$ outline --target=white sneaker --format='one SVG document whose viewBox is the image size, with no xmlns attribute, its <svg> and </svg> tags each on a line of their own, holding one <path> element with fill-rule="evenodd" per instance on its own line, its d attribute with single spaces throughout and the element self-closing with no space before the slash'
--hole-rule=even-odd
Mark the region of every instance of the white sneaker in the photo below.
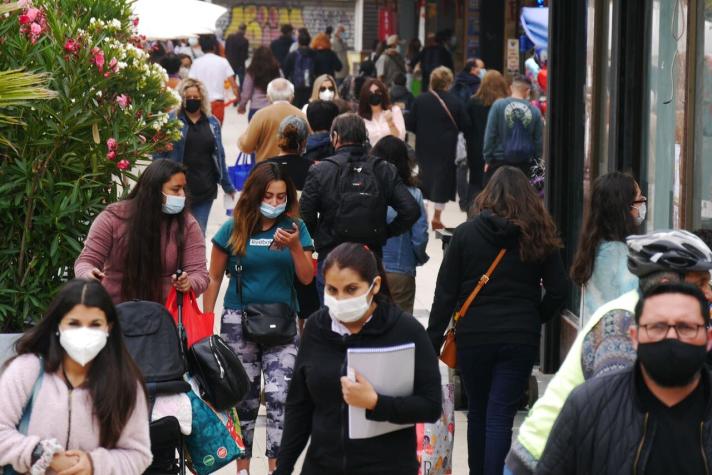
<svg viewBox="0 0 712 475">
<path fill-rule="evenodd" d="M 249 475 L 249 472 L 245 469 L 243 469 L 239 471 L 237 475 Z"/>
</svg>

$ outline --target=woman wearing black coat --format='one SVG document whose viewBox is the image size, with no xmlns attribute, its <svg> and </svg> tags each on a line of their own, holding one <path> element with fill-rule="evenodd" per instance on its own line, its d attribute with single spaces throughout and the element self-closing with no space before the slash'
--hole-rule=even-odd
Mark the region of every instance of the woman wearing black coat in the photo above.
<svg viewBox="0 0 712 475">
<path fill-rule="evenodd" d="M 386 421 L 398 424 L 413 424 L 419 422 L 434 422 L 440 417 L 442 401 L 438 361 L 425 331 L 416 319 L 400 310 L 387 296 L 385 276 L 380 273 L 375 255 L 362 244 L 344 243 L 335 248 L 326 259 L 324 270 L 326 282 L 324 307 L 309 318 L 302 339 L 287 399 L 284 431 L 275 475 L 291 474 L 295 463 L 309 441 L 301 475 L 417 475 L 419 468 L 416 453 L 416 430 L 411 426 L 375 437 L 360 439 L 349 439 L 349 406 L 366 409 L 366 418 L 373 421 Z M 414 393 L 410 396 L 392 397 L 378 394 L 366 379 L 356 372 L 356 383 L 346 377 L 346 353 L 349 348 L 383 348 L 415 343 Z"/>
<path fill-rule="evenodd" d="M 312 41 L 311 47 L 314 51 L 314 76 L 315 78 L 325 74 L 334 77 L 336 72 L 341 71 L 343 66 L 337 55 L 331 48 L 331 42 L 328 35 L 322 32 L 316 35 Z"/>
<path fill-rule="evenodd" d="M 448 91 L 453 81 L 453 74 L 446 66 L 434 69 L 430 77 L 430 91 L 422 94 L 416 99 L 406 121 L 406 128 L 416 134 L 416 159 L 418 164 L 421 187 L 425 199 L 434 203 L 434 213 L 431 225 L 433 229 L 443 229 L 441 215 L 446 203 L 455 199 L 456 187 L 456 171 L 455 158 L 458 133 L 467 131 L 470 125 L 464 106 L 459 99 Z M 447 109 L 441 104 L 442 99 Z"/>
<path fill-rule="evenodd" d="M 525 175 L 517 168 L 504 166 L 496 172 L 475 203 L 477 216 L 456 228 L 439 272 L 428 328 L 435 349 L 439 349 L 452 314 L 460 308 L 502 249 L 506 251 L 503 258 L 456 328 L 457 362 L 468 398 L 468 450 L 470 474 L 502 475 L 505 457 L 511 445 L 513 420 L 537 357 L 542 323 L 556 316 L 563 305 L 568 285 L 559 250 L 562 246 L 552 219 Z"/>
<path fill-rule="evenodd" d="M 484 168 L 484 159 L 483 154 L 484 138 L 489 111 L 493 103 L 498 99 L 504 98 L 510 95 L 509 87 L 501 73 L 495 70 L 488 70 L 477 92 L 468 102 L 466 106 L 466 111 L 471 125 L 467 135 L 467 153 L 469 173 L 469 190 L 467 202 L 468 212 L 473 200 L 483 188 Z"/>
</svg>

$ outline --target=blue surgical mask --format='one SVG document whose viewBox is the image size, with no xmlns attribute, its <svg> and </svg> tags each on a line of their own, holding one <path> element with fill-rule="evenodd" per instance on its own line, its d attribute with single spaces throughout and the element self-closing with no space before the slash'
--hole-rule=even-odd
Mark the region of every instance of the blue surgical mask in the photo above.
<svg viewBox="0 0 712 475">
<path fill-rule="evenodd" d="M 262 215 L 266 218 L 271 219 L 276 219 L 285 212 L 286 208 L 286 202 L 278 205 L 277 206 L 273 206 L 265 202 L 261 202 L 260 211 Z"/>
<path fill-rule="evenodd" d="M 481 80 L 483 80 L 487 72 L 488 71 L 484 68 L 480 68 L 478 75 Z"/>
<path fill-rule="evenodd" d="M 164 193 L 165 202 L 162 206 L 162 211 L 166 214 L 173 215 L 178 214 L 182 212 L 185 206 L 185 196 L 167 195 Z"/>
</svg>

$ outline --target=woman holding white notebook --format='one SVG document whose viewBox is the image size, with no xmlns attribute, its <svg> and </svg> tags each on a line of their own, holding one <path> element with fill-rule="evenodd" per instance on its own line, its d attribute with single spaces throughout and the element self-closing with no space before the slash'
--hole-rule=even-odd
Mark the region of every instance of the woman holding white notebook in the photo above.
<svg viewBox="0 0 712 475">
<path fill-rule="evenodd" d="M 441 388 L 437 357 L 424 329 L 416 319 L 400 310 L 389 298 L 383 274 L 373 253 L 362 244 L 344 243 L 330 253 L 325 262 L 325 306 L 309 318 L 303 335 L 287 400 L 284 432 L 275 475 L 291 474 L 295 463 L 311 437 L 301 474 L 398 475 L 417 475 L 415 422 L 435 422 L 441 414 Z M 383 368 L 366 367 L 362 370 L 372 375 L 372 383 L 359 371 L 347 366 L 347 351 L 350 361 L 354 362 L 353 353 L 378 355 Z M 381 433 L 373 437 L 357 438 L 349 424 L 359 424 L 359 437 L 369 433 Z M 403 391 L 404 384 L 409 386 L 411 374 L 406 374 L 412 372 L 412 390 Z M 400 361 L 395 368 L 389 366 L 388 361 Z M 391 382 L 386 378 L 390 371 L 393 377 Z"/>
</svg>

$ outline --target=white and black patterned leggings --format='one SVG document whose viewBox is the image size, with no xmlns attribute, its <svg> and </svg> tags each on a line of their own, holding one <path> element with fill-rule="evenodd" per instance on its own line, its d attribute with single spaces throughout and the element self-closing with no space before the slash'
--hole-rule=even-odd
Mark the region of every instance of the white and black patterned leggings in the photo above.
<svg viewBox="0 0 712 475">
<path fill-rule="evenodd" d="M 266 458 L 277 458 L 284 425 L 285 405 L 289 384 L 292 378 L 297 351 L 297 336 L 291 344 L 265 347 L 243 338 L 240 310 L 224 309 L 221 322 L 221 335 L 239 357 L 251 381 L 251 390 L 237 406 L 241 427 L 246 449 L 246 458 L 251 458 L 256 418 L 259 410 L 262 374 L 264 374 L 264 388 L 267 418 L 266 427 Z"/>
</svg>

